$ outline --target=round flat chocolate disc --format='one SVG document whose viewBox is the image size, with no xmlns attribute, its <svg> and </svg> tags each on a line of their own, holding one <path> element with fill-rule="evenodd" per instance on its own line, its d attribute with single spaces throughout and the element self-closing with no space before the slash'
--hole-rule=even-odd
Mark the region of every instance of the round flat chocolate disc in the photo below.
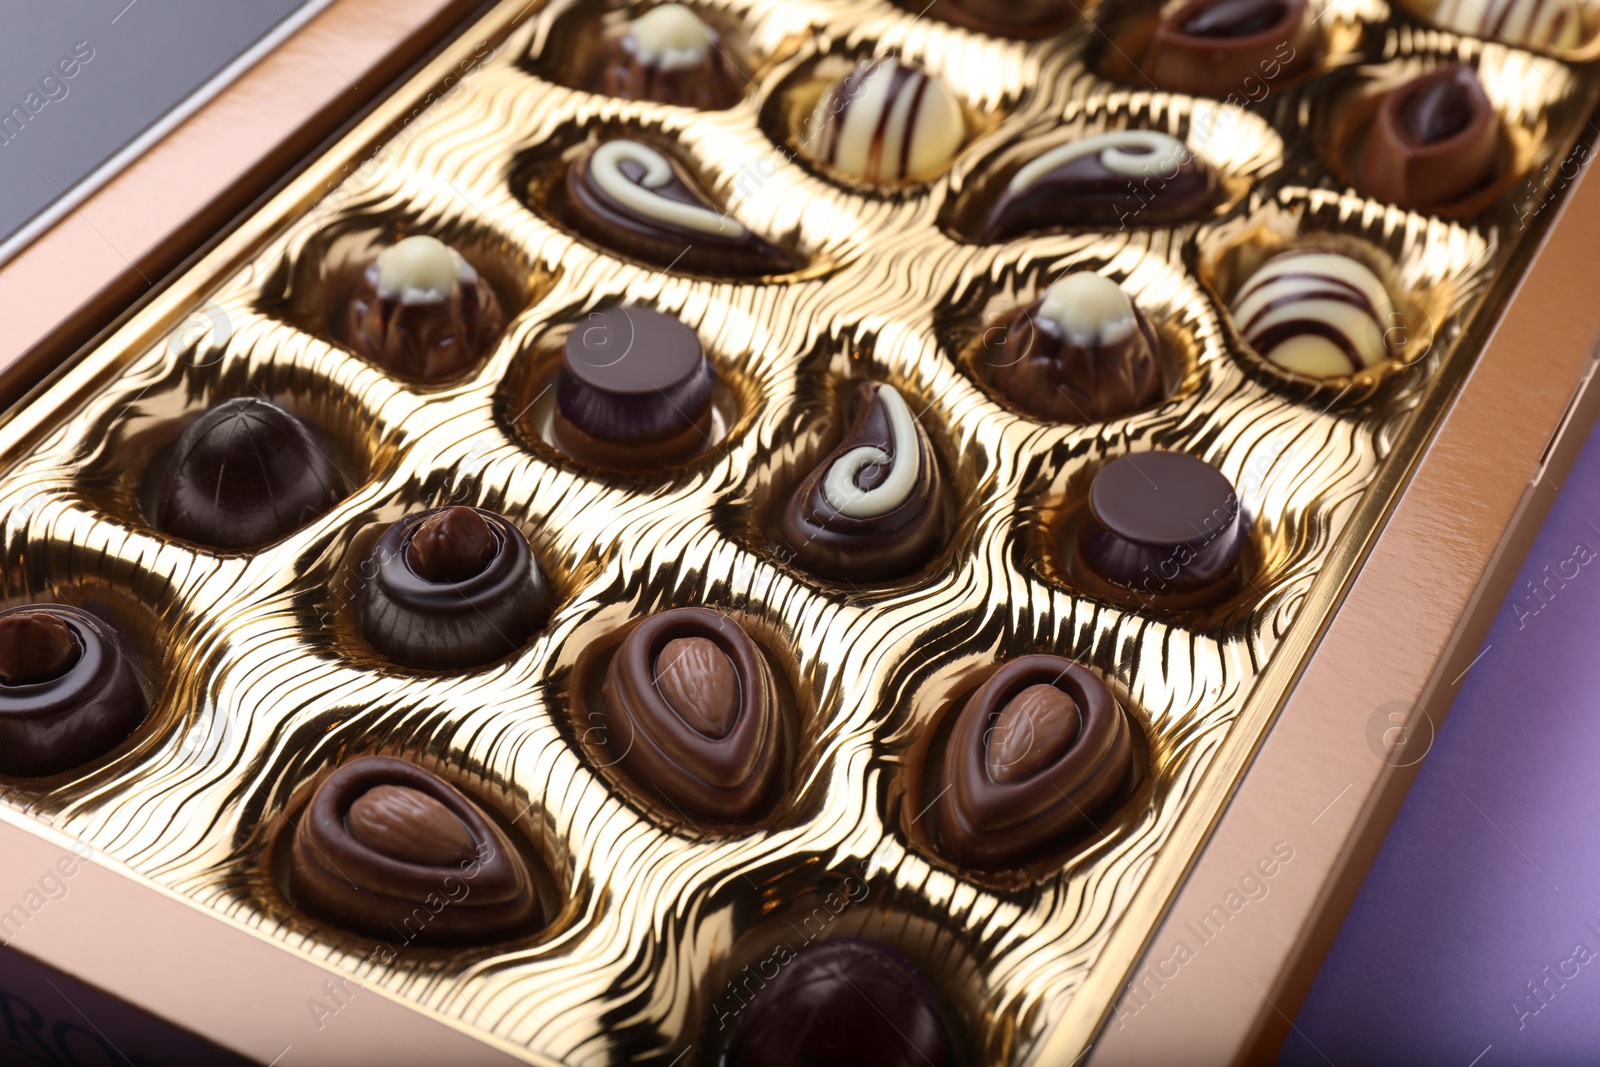
<svg viewBox="0 0 1600 1067">
<path fill-rule="evenodd" d="M 1219 517 L 1230 517 L 1238 510 L 1238 500 L 1226 476 L 1206 462 L 1181 453 L 1153 452 L 1125 456 L 1107 465 L 1091 483 L 1090 506 L 1094 516 L 1107 531 L 1125 540 L 1147 545 L 1178 545 L 1205 539 L 1214 533 Z"/>
<path fill-rule="evenodd" d="M 674 317 L 641 307 L 618 307 L 592 314 L 570 335 L 565 346 L 564 369 L 583 386 L 609 394 L 627 396 L 650 395 L 666 391 L 698 373 L 705 357 L 696 333 Z"/>
</svg>

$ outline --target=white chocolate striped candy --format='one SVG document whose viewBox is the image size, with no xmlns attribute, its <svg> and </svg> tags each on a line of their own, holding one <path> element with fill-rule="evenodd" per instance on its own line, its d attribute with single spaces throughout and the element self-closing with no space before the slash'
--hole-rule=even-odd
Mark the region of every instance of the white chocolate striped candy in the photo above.
<svg viewBox="0 0 1600 1067">
<path fill-rule="evenodd" d="M 965 121 L 957 98 L 941 80 L 891 58 L 865 61 L 830 87 L 811 114 L 802 144 L 807 154 L 845 174 L 870 182 L 924 181 L 938 176 L 948 165 L 965 138 Z"/>
<path fill-rule="evenodd" d="M 1441 28 L 1467 35 L 1539 49 L 1574 49 L 1582 46 L 1584 35 L 1583 16 L 1587 5 L 1581 0 L 1440 0 L 1430 19 Z"/>
<path fill-rule="evenodd" d="M 1293 372 L 1319 378 L 1342 376 L 1376 364 L 1389 356 L 1379 312 L 1389 303 L 1388 293 L 1370 269 L 1350 257 L 1310 250 L 1284 252 L 1268 261 L 1250 277 L 1234 299 L 1232 314 L 1241 334 L 1266 359 Z"/>
</svg>

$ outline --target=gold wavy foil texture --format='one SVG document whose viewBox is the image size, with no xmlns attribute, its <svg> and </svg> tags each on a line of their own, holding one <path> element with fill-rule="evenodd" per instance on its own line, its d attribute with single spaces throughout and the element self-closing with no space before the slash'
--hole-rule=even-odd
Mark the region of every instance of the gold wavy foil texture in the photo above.
<svg viewBox="0 0 1600 1067">
<path fill-rule="evenodd" d="M 704 113 L 588 95 L 570 60 L 596 5 L 499 5 L 208 257 L 0 427 L 4 601 L 104 595 L 142 632 L 158 704 L 142 731 L 97 765 L 44 782 L 6 784 L 4 801 L 236 924 L 551 1064 L 707 1058 L 698 1030 L 741 967 L 793 933 L 831 889 L 864 884 L 830 929 L 892 940 L 940 976 L 983 1063 L 1065 1064 L 1091 1039 L 1401 480 L 1513 281 L 1528 200 L 1557 196 L 1554 174 L 1595 102 L 1595 78 L 1551 60 L 1418 29 L 1374 0 L 1327 2 L 1339 71 L 1270 93 L 1250 109 L 1127 89 L 1094 74 L 1091 26 L 1036 43 L 986 38 L 875 0 L 731 0 L 710 7 L 754 77 L 744 101 L 727 111 Z M 287 808 L 321 769 L 373 750 L 413 757 L 469 788 L 508 817 L 550 866 L 564 901 L 551 927 L 520 942 L 465 951 L 403 949 L 390 964 L 371 959 L 371 943 L 300 916 L 274 888 L 268 851 Z M 920 851 L 900 803 L 911 750 L 986 664 L 1034 650 L 1073 656 L 1102 673 L 1144 728 L 1150 777 L 1131 802 L 1059 870 L 1012 884 L 971 878 Z M 696 602 L 737 612 L 770 647 L 797 709 L 799 752 L 790 796 L 756 832 L 737 837 L 649 821 L 608 784 L 567 681 L 587 645 L 643 612 Z M 406 511 L 451 500 L 497 509 L 523 526 L 562 598 L 550 625 L 509 661 L 467 675 L 429 675 L 393 669 L 362 644 L 348 616 L 360 544 Z M 625 298 L 676 313 L 698 331 L 739 402 L 725 441 L 704 459 L 665 476 L 615 477 L 567 463 L 530 441 L 525 422 L 549 340 L 598 305 Z M 765 512 L 839 429 L 840 381 L 855 374 L 892 381 L 919 409 L 961 503 L 950 546 L 911 584 L 861 591 L 818 583 L 782 563 L 761 532 Z M 1182 623 L 1075 595 L 1055 562 L 1050 533 L 1096 466 L 1117 455 L 1160 446 L 1200 454 L 1232 478 L 1253 521 L 1257 569 L 1248 593 L 1208 616 Z M 1520 185 L 1501 205 L 1467 224 L 1412 214 L 1359 197 L 1322 163 L 1315 143 L 1336 85 L 1451 57 L 1480 65 L 1501 114 L 1521 116 Z M 321 424 L 354 489 L 334 510 L 277 544 L 246 556 L 223 556 L 155 533 L 144 519 L 145 472 L 176 419 L 221 398 L 261 392 Z M 692 278 L 645 268 L 588 246 L 541 212 L 535 164 L 603 126 L 666 139 L 739 219 L 803 254 L 807 270 L 763 285 Z M 1183 362 L 1176 394 L 1155 410 L 1095 427 L 1048 426 L 1013 414 L 984 384 L 973 339 L 1065 269 L 1102 269 L 1130 288 Z M 1175 229 L 1037 236 L 984 247 L 952 228 L 958 204 L 1027 142 L 1130 125 L 1183 135 L 1223 176 L 1226 194 L 1213 217 Z M 1380 261 L 1416 331 L 1405 369 L 1355 390 L 1287 381 L 1249 352 L 1223 311 L 1240 259 L 1326 238 Z M 516 313 L 496 350 L 465 380 L 431 389 L 404 385 L 330 341 L 331 287 L 400 232 L 430 232 L 457 244 L 498 283 Z M 786 95 L 819 64 L 895 50 L 947 79 L 980 124 L 947 175 L 925 188 L 858 191 L 825 178 L 784 144 Z"/>
</svg>

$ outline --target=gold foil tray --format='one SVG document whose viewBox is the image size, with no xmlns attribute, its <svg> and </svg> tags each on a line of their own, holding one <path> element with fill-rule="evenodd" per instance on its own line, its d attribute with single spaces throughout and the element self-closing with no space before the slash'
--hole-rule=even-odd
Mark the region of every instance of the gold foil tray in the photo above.
<svg viewBox="0 0 1600 1067">
<path fill-rule="evenodd" d="M 1089 22 L 1042 42 L 990 39 L 875 0 L 736 0 L 705 6 L 753 79 L 740 105 L 709 113 L 604 98 L 573 88 L 602 4 L 505 2 L 497 7 L 139 314 L 8 416 L 0 432 L 4 602 L 96 598 L 137 635 L 155 710 L 133 738 L 96 764 L 50 780 L 6 782 L 3 801 L 233 923 L 544 1063 L 709 1062 L 700 1027 L 737 1008 L 732 981 L 783 944 L 854 931 L 893 942 L 935 974 L 969 1035 L 974 1063 L 1073 1062 L 1100 1024 L 1507 294 L 1597 95 L 1594 72 L 1414 27 L 1374 0 L 1321 4 L 1332 42 L 1324 74 L 1232 105 L 1131 90 L 1097 74 L 1104 41 Z M 551 867 L 560 904 L 552 925 L 528 939 L 464 952 L 375 944 L 304 917 L 276 889 L 270 857 L 284 814 L 326 767 L 377 750 L 420 760 L 498 808 Z M 1040 650 L 1077 658 L 1102 674 L 1144 729 L 1148 775 L 1133 798 L 1063 862 L 1007 880 L 963 874 L 924 848 L 913 758 L 942 711 L 994 661 Z M 571 669 L 588 647 L 641 613 L 699 602 L 737 613 L 773 649 L 799 725 L 791 793 L 755 832 L 735 837 L 641 811 L 607 777 Z M 365 646 L 348 620 L 362 544 L 406 511 L 451 500 L 503 511 L 526 531 L 561 600 L 549 625 L 511 659 L 475 673 L 429 674 L 394 669 Z M 904 584 L 856 589 L 821 583 L 788 565 L 763 534 L 766 511 L 839 429 L 841 381 L 865 374 L 894 383 L 920 411 L 960 504 L 950 543 L 927 572 Z M 593 308 L 625 299 L 667 310 L 696 328 L 728 385 L 728 435 L 709 456 L 662 475 L 615 476 L 565 462 L 540 442 L 536 410 L 552 341 Z M 1243 594 L 1207 615 L 1169 618 L 1113 606 L 1073 592 L 1051 539 L 1099 464 L 1150 447 L 1185 450 L 1222 468 L 1253 518 L 1253 579 Z M 333 511 L 279 543 L 248 555 L 223 555 L 158 534 L 147 521 L 149 478 L 183 418 L 224 397 L 272 396 L 321 426 L 354 490 Z M 1127 285 L 1180 357 L 1175 395 L 1154 411 L 1088 428 L 1047 425 L 1015 415 L 988 388 L 973 353 L 975 337 L 1066 269 L 1101 269 Z M 585 245 L 542 209 L 552 161 L 602 126 L 666 140 L 745 223 L 800 254 L 805 270 L 766 282 L 730 283 L 652 270 Z M 1451 57 L 1480 66 L 1493 101 L 1516 129 L 1516 178 L 1499 202 L 1465 219 L 1421 216 L 1361 198 L 1323 147 L 1339 101 L 1400 71 Z M 1227 191 L 1211 218 L 1173 229 L 1046 235 L 986 247 L 963 236 L 958 207 L 1026 141 L 1130 125 L 1169 129 L 1220 169 Z M 785 125 L 791 98 L 817 65 L 891 50 L 948 79 L 974 118 L 975 135 L 946 176 L 924 189 L 852 190 L 795 156 Z M 498 348 L 464 381 L 432 389 L 405 385 L 331 341 L 341 287 L 378 244 L 421 231 L 457 244 L 495 283 L 515 314 Z M 1388 275 L 1408 348 L 1393 373 L 1326 386 L 1278 374 L 1244 346 L 1224 311 L 1242 268 L 1277 246 L 1359 247 Z"/>
</svg>

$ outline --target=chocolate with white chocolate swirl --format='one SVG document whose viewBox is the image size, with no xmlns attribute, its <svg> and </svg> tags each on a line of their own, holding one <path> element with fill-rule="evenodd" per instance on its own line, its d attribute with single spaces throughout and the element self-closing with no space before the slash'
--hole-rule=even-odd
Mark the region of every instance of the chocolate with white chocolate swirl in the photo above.
<svg viewBox="0 0 1600 1067">
<path fill-rule="evenodd" d="M 805 478 L 781 513 L 777 532 L 799 566 L 825 577 L 854 581 L 883 581 L 905 576 L 925 564 L 937 549 L 943 535 L 945 507 L 942 479 L 930 441 L 899 393 L 890 385 L 861 381 L 856 390 L 853 422 L 840 445 Z"/>
<path fill-rule="evenodd" d="M 756 235 L 729 213 L 719 210 L 677 160 L 647 144 L 626 138 L 603 142 L 575 159 L 566 170 L 567 220 L 578 232 L 602 245 L 656 265 L 698 273 L 731 276 L 759 276 L 793 269 L 788 255 Z"/>
<path fill-rule="evenodd" d="M 1248 279 L 1233 300 L 1232 313 L 1240 332 L 1262 357 L 1288 370 L 1319 379 L 1347 375 L 1379 363 L 1389 356 L 1380 312 L 1390 301 L 1382 283 L 1365 264 L 1343 255 L 1306 249 L 1283 252 L 1267 261 Z"/>
<path fill-rule="evenodd" d="M 1038 155 L 1016 171 L 990 212 L 982 230 L 983 240 L 994 241 L 1056 226 L 1155 226 L 1193 218 L 1205 211 L 1211 201 L 1214 179 L 1211 170 L 1196 159 L 1183 142 L 1167 134 L 1150 130 L 1123 130 L 1103 133 L 1059 145 Z"/>
<path fill-rule="evenodd" d="M 801 147 L 807 155 L 848 177 L 876 183 L 932 180 L 946 169 L 966 137 L 965 122 L 959 102 L 943 81 L 893 59 L 870 59 L 828 87 L 809 117 Z"/>
</svg>

